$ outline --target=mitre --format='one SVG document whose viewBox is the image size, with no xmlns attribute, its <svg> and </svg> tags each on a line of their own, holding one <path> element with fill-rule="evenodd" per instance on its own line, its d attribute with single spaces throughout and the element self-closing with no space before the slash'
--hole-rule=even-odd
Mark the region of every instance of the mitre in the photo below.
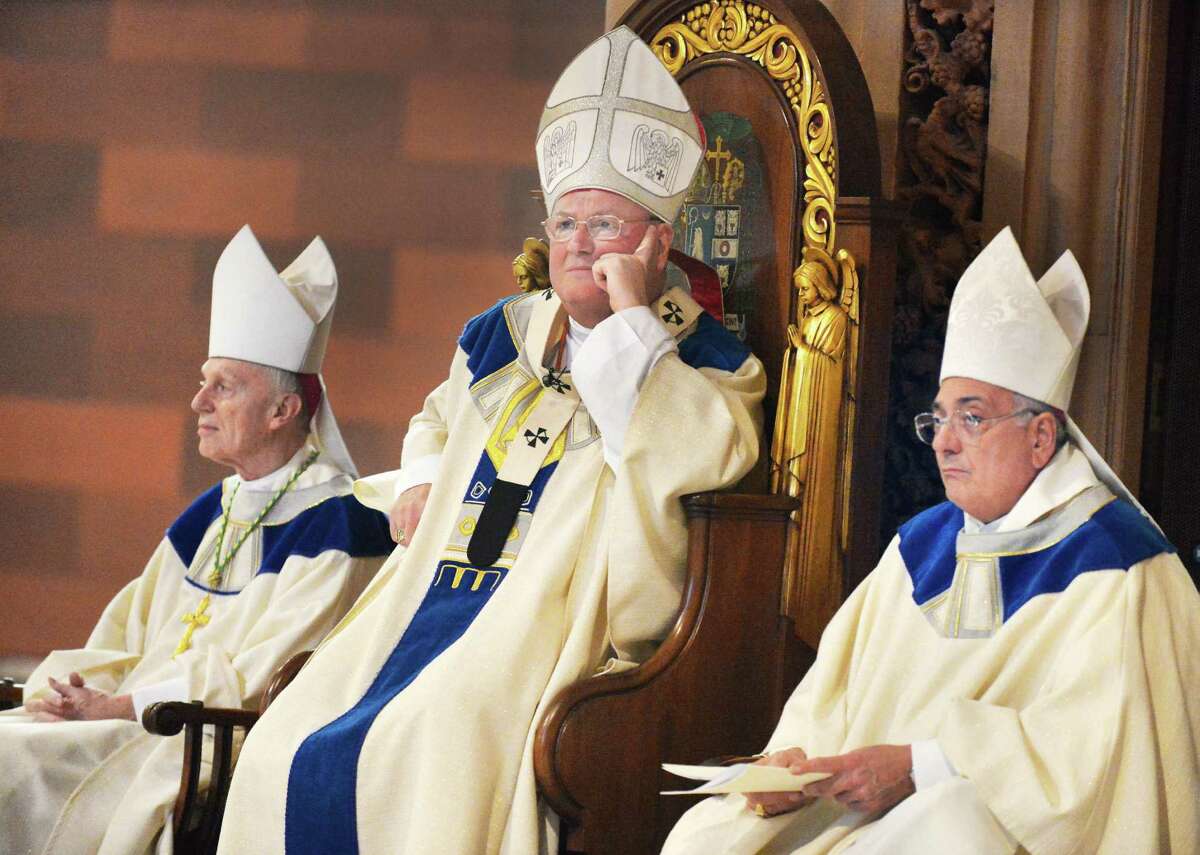
<svg viewBox="0 0 1200 855">
<path fill-rule="evenodd" d="M 940 379 L 963 377 L 994 384 L 1059 409 L 1066 417 L 1067 435 L 1085 455 L 1099 480 L 1153 521 L 1067 412 L 1090 312 L 1090 298 L 1084 274 L 1073 254 L 1067 249 L 1041 278 L 1035 281 L 1009 226 L 1005 228 L 985 247 L 960 278 L 951 302 Z"/>
<path fill-rule="evenodd" d="M 1090 307 L 1086 280 L 1072 253 L 1068 249 L 1040 280 L 1035 281 L 1009 227 L 1004 228 L 983 250 L 962 275 L 951 301 L 940 380 L 957 376 L 988 382 L 1064 410 L 1068 409 Z"/>
<path fill-rule="evenodd" d="M 548 213 L 563 194 L 578 189 L 604 189 L 626 197 L 667 222 L 673 222 L 705 152 L 704 134 L 677 82 L 645 43 L 624 25 L 594 41 L 568 65 L 549 94 L 537 131 L 536 148 L 541 187 Z"/>
<path fill-rule="evenodd" d="M 328 342 L 338 290 L 337 274 L 332 257 L 319 235 L 284 271 L 277 273 L 249 226 L 245 224 L 223 251 L 214 270 L 208 356 L 243 360 L 277 368 L 314 377 L 320 393 L 310 421 L 310 433 L 329 461 L 353 476 L 357 472 L 339 431 L 320 372 Z"/>
<path fill-rule="evenodd" d="M 337 276 L 333 261 L 320 237 L 316 237 L 288 268 L 278 274 L 247 224 L 233 238 L 220 256 L 214 272 L 209 344 L 209 356 L 241 359 L 298 373 L 319 373 L 325 352 L 337 294 Z"/>
</svg>

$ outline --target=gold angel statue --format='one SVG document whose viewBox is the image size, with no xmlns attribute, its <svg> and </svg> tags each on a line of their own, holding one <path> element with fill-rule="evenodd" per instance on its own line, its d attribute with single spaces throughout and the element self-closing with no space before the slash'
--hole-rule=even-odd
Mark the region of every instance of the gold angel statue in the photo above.
<svg viewBox="0 0 1200 855">
<path fill-rule="evenodd" d="M 789 346 L 785 354 L 772 449 L 772 491 L 800 497 L 802 506 L 792 517 L 797 524 L 789 543 L 789 604 L 808 603 L 827 595 L 837 597 L 839 592 L 804 590 L 803 568 L 820 568 L 823 579 L 839 579 L 846 546 L 850 440 L 854 424 L 854 399 L 859 307 L 857 268 L 853 256 L 845 250 L 839 250 L 835 258 L 819 247 L 806 247 L 791 280 L 796 292 L 796 317 L 788 327 Z"/>
<path fill-rule="evenodd" d="M 538 238 L 530 237 L 524 240 L 522 253 L 513 259 L 512 268 L 517 285 L 524 292 L 543 290 L 549 287 L 548 243 Z"/>
</svg>

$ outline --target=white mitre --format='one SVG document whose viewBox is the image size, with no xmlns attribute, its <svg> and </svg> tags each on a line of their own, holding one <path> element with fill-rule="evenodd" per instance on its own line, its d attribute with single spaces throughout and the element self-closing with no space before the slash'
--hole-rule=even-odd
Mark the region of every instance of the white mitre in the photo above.
<svg viewBox="0 0 1200 855">
<path fill-rule="evenodd" d="M 1068 412 L 1081 349 L 1090 313 L 1090 298 L 1084 274 L 1073 254 L 1068 249 L 1040 279 L 1035 281 L 1009 226 L 1004 228 L 980 253 L 960 278 L 951 302 L 939 382 L 951 377 L 965 377 L 996 385 Z M 1067 415 L 1067 434 L 1087 457 L 1097 477 L 1116 494 L 1148 515 L 1075 423 Z"/>
<path fill-rule="evenodd" d="M 541 186 L 548 214 L 560 196 L 575 189 L 604 189 L 626 197 L 669 223 L 674 221 L 688 188 L 704 156 L 705 144 L 702 130 L 677 82 L 644 42 L 624 25 L 595 40 L 568 65 L 549 94 L 537 133 L 536 150 Z"/>
<path fill-rule="evenodd" d="M 320 371 L 328 341 L 337 295 L 337 276 L 334 263 L 322 239 L 318 237 L 283 271 L 278 274 L 247 224 L 232 239 L 219 258 L 214 272 L 208 356 L 243 360 L 286 370 L 294 373 L 316 375 L 321 391 L 321 400 L 309 423 L 310 434 L 328 462 L 355 477 L 357 472 L 337 426 Z"/>
</svg>

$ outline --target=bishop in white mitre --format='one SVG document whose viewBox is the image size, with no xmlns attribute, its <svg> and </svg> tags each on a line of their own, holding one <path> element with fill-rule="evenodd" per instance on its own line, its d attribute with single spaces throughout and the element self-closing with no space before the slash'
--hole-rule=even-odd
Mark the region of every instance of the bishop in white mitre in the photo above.
<svg viewBox="0 0 1200 855">
<path fill-rule="evenodd" d="M 535 147 L 547 211 L 551 289 L 508 298 L 466 323 L 448 375 L 410 423 L 398 475 L 370 479 L 358 487 L 365 499 L 392 510 L 397 539 L 405 545 L 249 735 L 232 782 L 218 851 L 227 855 L 246 853 L 452 853 L 525 855 L 556 850 L 554 817 L 538 805 L 531 745 L 544 708 L 561 689 L 602 669 L 627 668 L 647 657 L 666 634 L 680 605 L 686 542 L 681 495 L 735 483 L 757 460 L 764 379 L 761 363 L 679 286 L 663 292 L 673 221 L 704 151 L 702 132 L 681 90 L 653 53 L 626 27 L 602 36 L 571 63 L 550 93 Z"/>
<path fill-rule="evenodd" d="M 170 850 L 170 812 L 180 784 L 182 738 L 150 735 L 138 724 L 143 707 L 156 700 L 199 700 L 216 707 L 256 707 L 275 669 L 295 653 L 315 646 L 350 606 L 393 548 L 385 516 L 356 503 L 351 494 L 354 465 L 342 440 L 320 374 L 337 293 L 337 272 L 319 237 L 282 273 L 277 273 L 247 225 L 229 243 L 215 267 L 208 360 L 191 407 L 197 415 L 200 454 L 236 472 L 197 498 L 170 527 L 143 571 L 109 603 L 83 649 L 53 651 L 35 670 L 26 685 L 24 709 L 0 714 L 0 851 L 12 855 L 117 855 Z"/>
<path fill-rule="evenodd" d="M 1010 231 L 1005 228 L 965 271 L 952 299 L 938 394 L 930 412 L 916 417 L 917 433 L 933 447 L 948 499 L 902 525 L 877 567 L 836 614 L 822 637 L 816 662 L 791 697 L 760 762 L 829 776 L 801 791 L 706 799 L 683 816 L 666 843 L 663 853 L 851 853 L 855 855 L 1142 853 L 1192 855 L 1200 844 L 1200 597 L 1175 551 L 1069 417 L 1068 407 L 1090 306 L 1084 275 L 1069 251 L 1036 283 Z"/>
</svg>

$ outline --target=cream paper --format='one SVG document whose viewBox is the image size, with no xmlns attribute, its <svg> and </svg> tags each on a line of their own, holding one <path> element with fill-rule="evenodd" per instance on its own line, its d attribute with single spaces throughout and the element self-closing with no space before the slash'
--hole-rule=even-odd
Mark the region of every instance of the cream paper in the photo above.
<svg viewBox="0 0 1200 855">
<path fill-rule="evenodd" d="M 662 769 L 677 776 L 706 782 L 694 789 L 661 791 L 660 795 L 687 795 L 767 792 L 794 792 L 802 790 L 806 785 L 830 778 L 830 773 L 814 772 L 794 775 L 787 768 L 752 764 L 736 764 L 726 767 L 701 766 L 663 763 Z"/>
</svg>

